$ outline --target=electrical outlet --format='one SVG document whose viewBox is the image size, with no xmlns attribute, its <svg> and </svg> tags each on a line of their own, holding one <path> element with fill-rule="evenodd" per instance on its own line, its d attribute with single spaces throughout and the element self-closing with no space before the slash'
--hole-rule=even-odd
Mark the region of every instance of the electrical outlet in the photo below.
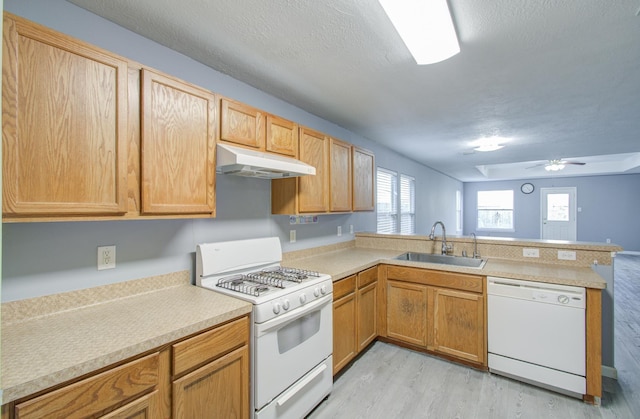
<svg viewBox="0 0 640 419">
<path fill-rule="evenodd" d="M 607 238 L 606 241 L 607 244 L 610 244 L 611 243 L 611 239 L 609 238 Z"/>
<path fill-rule="evenodd" d="M 341 236 L 342 234 L 342 228 L 343 227 L 339 226 L 337 228 L 337 236 Z"/>
<path fill-rule="evenodd" d="M 576 260 L 576 252 L 574 251 L 560 250 L 558 252 L 558 259 L 561 260 Z"/>
<path fill-rule="evenodd" d="M 97 251 L 97 269 L 99 270 L 112 269 L 116 267 L 116 248 L 115 244 L 110 246 L 98 246 Z"/>
<path fill-rule="evenodd" d="M 354 234 L 354 226 L 352 225 L 350 225 L 349 232 L 350 234 Z"/>
<path fill-rule="evenodd" d="M 291 243 L 295 243 L 296 241 L 296 230 L 290 230 L 290 235 L 289 242 Z"/>
<path fill-rule="evenodd" d="M 539 249 L 537 248 L 524 248 L 522 249 L 523 257 L 538 258 L 539 258 Z"/>
</svg>

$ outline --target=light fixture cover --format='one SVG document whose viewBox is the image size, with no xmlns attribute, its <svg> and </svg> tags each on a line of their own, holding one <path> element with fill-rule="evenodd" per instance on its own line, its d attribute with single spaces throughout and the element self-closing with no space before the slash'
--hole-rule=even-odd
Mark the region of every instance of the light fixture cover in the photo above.
<svg viewBox="0 0 640 419">
<path fill-rule="evenodd" d="M 473 143 L 475 151 L 484 152 L 497 151 L 505 146 L 499 143 L 508 142 L 508 139 L 506 138 L 495 136 L 490 137 L 484 137 L 478 140 Z"/>
<path fill-rule="evenodd" d="M 458 41 L 453 23 L 446 0 L 378 0 L 414 58 L 419 65 L 436 63 L 447 59 L 460 52 Z"/>
</svg>

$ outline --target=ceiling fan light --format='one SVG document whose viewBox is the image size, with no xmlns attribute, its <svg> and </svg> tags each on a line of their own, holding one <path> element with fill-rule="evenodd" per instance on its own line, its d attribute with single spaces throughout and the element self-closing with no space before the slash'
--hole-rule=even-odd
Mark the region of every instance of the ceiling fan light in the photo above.
<svg viewBox="0 0 640 419">
<path fill-rule="evenodd" d="M 565 165 L 563 164 L 552 162 L 554 163 L 549 163 L 545 165 L 545 170 L 548 171 L 558 171 L 564 169 Z"/>
<path fill-rule="evenodd" d="M 460 48 L 450 12 L 448 7 L 447 0 L 378 0 L 418 65 L 431 64 L 445 60 L 460 52 Z"/>
</svg>

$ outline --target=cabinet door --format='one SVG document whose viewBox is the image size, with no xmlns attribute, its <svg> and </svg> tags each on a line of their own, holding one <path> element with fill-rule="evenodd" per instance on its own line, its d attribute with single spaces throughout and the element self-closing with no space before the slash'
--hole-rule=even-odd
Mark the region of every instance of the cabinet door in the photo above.
<svg viewBox="0 0 640 419">
<path fill-rule="evenodd" d="M 333 373 L 334 375 L 353 359 L 357 353 L 356 320 L 356 294 L 353 292 L 333 302 Z"/>
<path fill-rule="evenodd" d="M 352 196 L 351 145 L 332 138 L 330 141 L 330 211 L 335 212 L 349 212 L 352 208 Z"/>
<path fill-rule="evenodd" d="M 221 128 L 220 139 L 226 141 L 264 151 L 265 147 L 265 127 L 264 114 L 258 110 L 247 105 L 224 98 L 221 101 Z"/>
<path fill-rule="evenodd" d="M 147 69 L 142 70 L 142 106 L 143 110 L 141 147 L 142 151 L 142 213 L 153 214 L 215 214 L 215 97 L 213 93 Z"/>
<path fill-rule="evenodd" d="M 302 213 L 316 213 L 328 211 L 329 192 L 328 181 L 328 162 L 329 140 L 321 133 L 300 127 L 299 150 L 299 159 L 304 162 L 313 166 L 316 168 L 316 176 L 303 176 L 298 179 L 298 211 Z"/>
<path fill-rule="evenodd" d="M 291 121 L 272 115 L 267 115 L 266 120 L 266 150 L 269 152 L 276 153 L 296 158 L 298 157 L 298 125 Z"/>
<path fill-rule="evenodd" d="M 127 62 L 121 58 L 20 18 L 5 14 L 3 34 L 3 84 L 2 88 L 3 124 L 3 214 L 7 216 L 16 215 L 125 214 L 127 205 Z"/>
<path fill-rule="evenodd" d="M 400 282 L 399 281 L 387 280 L 387 336 L 390 338 L 421 346 L 426 348 L 427 342 L 427 287 L 423 285 Z"/>
<path fill-rule="evenodd" d="M 435 351 L 484 365 L 485 360 L 484 305 L 484 300 L 482 295 L 459 291 L 435 288 L 433 289 L 434 297 L 433 310 L 434 332 L 433 339 Z"/>
<path fill-rule="evenodd" d="M 354 146 L 352 149 L 353 182 L 353 211 L 372 211 L 375 209 L 374 194 L 375 165 L 374 156 L 371 152 Z"/>
<path fill-rule="evenodd" d="M 358 345 L 358 353 L 362 350 L 377 337 L 377 282 L 373 282 L 358 290 L 357 307 L 358 305 L 357 321 L 358 325 L 357 329 Z"/>
<path fill-rule="evenodd" d="M 244 346 L 216 360 L 211 362 L 175 381 L 173 385 L 173 417 L 177 419 L 184 418 L 249 418 L 249 351 L 248 346 Z"/>
<path fill-rule="evenodd" d="M 119 409 L 101 417 L 101 419 L 150 419 L 154 418 L 156 410 L 153 405 L 157 403 L 158 393 L 159 392 L 155 391 L 154 392 L 135 400 Z"/>
</svg>

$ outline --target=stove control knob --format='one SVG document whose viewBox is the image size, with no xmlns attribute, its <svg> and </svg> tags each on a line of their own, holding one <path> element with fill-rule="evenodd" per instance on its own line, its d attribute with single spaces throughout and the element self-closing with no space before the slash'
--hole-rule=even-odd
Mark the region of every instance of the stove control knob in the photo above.
<svg viewBox="0 0 640 419">
<path fill-rule="evenodd" d="M 319 288 L 315 288 L 314 291 L 314 293 L 313 291 L 315 297 L 319 297 L 321 292 Z"/>
<path fill-rule="evenodd" d="M 299 298 L 301 304 L 305 304 L 307 300 L 307 298 L 306 294 L 301 294 Z"/>
<path fill-rule="evenodd" d="M 279 302 L 275 302 L 273 305 L 273 311 L 276 315 L 280 313 L 281 308 L 281 304 Z"/>
<path fill-rule="evenodd" d="M 322 285 L 320 289 L 322 295 L 325 295 L 327 293 L 327 289 L 326 285 Z"/>
<path fill-rule="evenodd" d="M 282 304 L 282 306 L 285 311 L 289 309 L 290 307 L 290 303 L 288 299 L 285 299 Z"/>
</svg>

